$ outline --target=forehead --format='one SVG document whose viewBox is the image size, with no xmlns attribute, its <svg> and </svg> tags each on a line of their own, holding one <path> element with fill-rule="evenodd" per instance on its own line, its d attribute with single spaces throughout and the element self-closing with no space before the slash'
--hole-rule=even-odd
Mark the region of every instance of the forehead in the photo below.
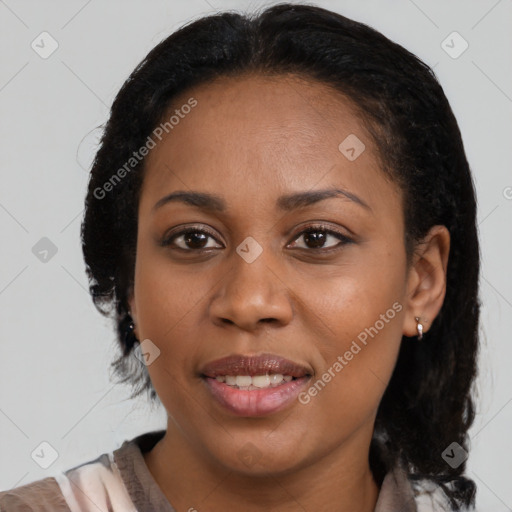
<svg viewBox="0 0 512 512">
<path fill-rule="evenodd" d="M 152 200 L 172 189 L 206 189 L 210 192 L 225 196 L 233 192 L 233 199 L 247 194 L 264 202 L 273 195 L 296 189 L 306 190 L 334 185 L 359 192 L 371 201 L 384 192 L 383 186 L 395 188 L 387 179 L 380 166 L 377 149 L 351 100 L 327 85 L 293 76 L 272 76 L 247 75 L 239 77 L 223 77 L 190 89 L 174 99 L 166 119 L 174 114 L 176 123 L 161 139 L 147 156 L 142 198 L 150 196 Z M 193 109 L 180 109 L 192 99 L 197 102 Z"/>
</svg>

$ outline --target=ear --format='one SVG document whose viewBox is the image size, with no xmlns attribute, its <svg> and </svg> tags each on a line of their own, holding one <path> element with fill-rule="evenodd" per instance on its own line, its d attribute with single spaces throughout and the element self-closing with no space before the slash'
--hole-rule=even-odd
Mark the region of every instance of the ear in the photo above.
<svg viewBox="0 0 512 512">
<path fill-rule="evenodd" d="M 450 247 L 450 235 L 448 229 L 440 224 L 431 228 L 428 233 L 417 245 L 413 254 L 407 280 L 407 291 L 403 334 L 410 337 L 418 335 L 415 317 L 419 317 L 424 333 L 430 329 L 433 321 L 438 314 L 442 306 L 446 292 L 446 282 L 447 270 Z"/>
</svg>

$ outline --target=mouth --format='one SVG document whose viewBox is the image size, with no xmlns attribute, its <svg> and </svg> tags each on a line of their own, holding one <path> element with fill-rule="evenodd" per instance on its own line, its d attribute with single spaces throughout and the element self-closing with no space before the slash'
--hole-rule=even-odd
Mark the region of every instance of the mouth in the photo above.
<svg viewBox="0 0 512 512">
<path fill-rule="evenodd" d="M 312 371 L 305 366 L 272 354 L 265 354 L 257 356 L 250 356 L 236 355 L 217 360 L 206 365 L 201 371 L 201 375 L 212 397 L 223 409 L 240 416 L 262 416 L 274 413 L 287 407 L 296 399 L 311 377 Z"/>
</svg>

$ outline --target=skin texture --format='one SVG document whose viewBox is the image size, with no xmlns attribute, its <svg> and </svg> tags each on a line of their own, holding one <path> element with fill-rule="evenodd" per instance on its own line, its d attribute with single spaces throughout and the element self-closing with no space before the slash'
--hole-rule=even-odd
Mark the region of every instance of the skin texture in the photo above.
<svg viewBox="0 0 512 512">
<path fill-rule="evenodd" d="M 373 512 L 379 491 L 369 468 L 368 453 L 377 409 L 395 365 L 402 336 L 416 336 L 416 317 L 421 317 L 426 332 L 440 309 L 444 298 L 450 233 L 442 226 L 432 228 L 407 267 L 401 190 L 382 172 L 377 150 L 350 102 L 342 95 L 323 84 L 289 76 L 224 78 L 191 89 L 172 102 L 175 109 L 194 96 L 198 103 L 148 155 L 140 202 L 135 280 L 130 305 L 138 340 L 150 339 L 161 352 L 148 368 L 154 386 L 169 416 L 166 436 L 144 457 L 149 469 L 176 510 L 225 511 L 235 504 L 247 511 L 338 510 Z M 397 302 L 401 308 L 307 405 L 295 401 L 283 411 L 256 418 L 235 416 L 214 401 L 199 374 L 205 364 L 228 355 L 273 353 L 309 367 L 313 384 L 347 351 L 363 330 L 372 326 Z M 275 206 L 280 195 L 339 187 L 359 197 L 366 207 L 342 195 L 283 212 Z M 175 200 L 153 210 L 159 199 L 177 190 L 207 192 L 224 198 L 225 212 L 210 211 Z M 345 244 L 329 233 L 319 251 L 303 232 L 306 227 L 320 223 L 352 240 Z M 159 242 L 172 232 L 193 227 L 210 231 L 212 236 L 187 245 L 180 235 L 165 247 Z M 351 133 L 365 143 L 365 151 L 352 162 L 337 147 Z M 240 257 L 235 249 L 250 235 L 264 250 L 252 264 Z"/>
</svg>

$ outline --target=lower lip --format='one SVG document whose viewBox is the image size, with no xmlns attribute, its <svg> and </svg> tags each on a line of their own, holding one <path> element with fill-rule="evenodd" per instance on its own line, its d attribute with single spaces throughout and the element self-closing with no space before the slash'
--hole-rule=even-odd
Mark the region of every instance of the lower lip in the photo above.
<svg viewBox="0 0 512 512">
<path fill-rule="evenodd" d="M 232 387 L 213 378 L 205 377 L 205 381 L 213 397 L 225 408 L 236 415 L 248 417 L 262 416 L 274 413 L 282 410 L 297 398 L 300 392 L 308 382 L 309 377 L 303 377 L 287 382 L 275 387 L 269 388 L 249 390 L 244 390 Z"/>
</svg>

